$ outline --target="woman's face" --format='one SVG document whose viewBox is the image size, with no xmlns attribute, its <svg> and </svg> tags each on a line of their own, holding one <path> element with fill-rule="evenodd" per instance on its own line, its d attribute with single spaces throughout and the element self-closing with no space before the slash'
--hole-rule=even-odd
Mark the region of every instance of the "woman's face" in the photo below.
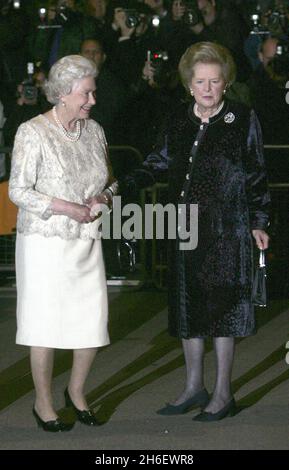
<svg viewBox="0 0 289 470">
<path fill-rule="evenodd" d="M 195 100 L 200 107 L 207 108 L 214 108 L 218 106 L 221 102 L 223 97 L 223 92 L 225 88 L 226 84 L 222 74 L 221 66 L 218 64 L 211 64 L 197 63 L 194 67 L 194 76 L 193 76 L 190 88 L 194 95 Z"/>
<path fill-rule="evenodd" d="M 96 103 L 95 96 L 96 87 L 94 78 L 90 76 L 81 79 L 76 81 L 73 86 L 71 93 L 60 98 L 65 104 L 65 110 L 70 119 L 84 119 L 89 117 L 89 113 L 92 106 Z"/>
</svg>

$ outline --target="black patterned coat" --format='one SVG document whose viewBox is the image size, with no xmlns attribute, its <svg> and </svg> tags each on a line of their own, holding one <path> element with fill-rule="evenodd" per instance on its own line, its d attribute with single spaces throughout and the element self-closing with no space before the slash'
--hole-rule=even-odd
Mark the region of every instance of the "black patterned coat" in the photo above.
<svg viewBox="0 0 289 470">
<path fill-rule="evenodd" d="M 181 106 L 168 120 L 165 130 L 154 152 L 150 154 L 145 163 L 145 168 L 154 174 L 168 170 L 169 202 L 176 204 L 198 204 L 198 244 L 196 249 L 183 251 L 179 249 L 179 239 L 170 241 L 169 266 L 169 331 L 171 335 L 183 338 L 204 337 L 240 337 L 253 334 L 256 330 L 253 305 L 251 300 L 253 272 L 253 250 L 252 229 L 265 229 L 268 225 L 268 213 L 270 200 L 264 163 L 260 126 L 254 111 L 237 103 L 226 101 L 222 110 L 207 123 L 202 123 L 193 112 L 193 104 Z"/>
</svg>

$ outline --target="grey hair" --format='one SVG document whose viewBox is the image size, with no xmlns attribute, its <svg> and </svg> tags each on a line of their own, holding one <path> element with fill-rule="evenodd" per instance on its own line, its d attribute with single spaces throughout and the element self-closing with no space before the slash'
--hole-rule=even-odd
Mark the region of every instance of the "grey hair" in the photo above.
<svg viewBox="0 0 289 470">
<path fill-rule="evenodd" d="M 62 96 L 70 94 L 76 81 L 89 76 L 96 77 L 98 73 L 95 65 L 91 60 L 79 55 L 70 55 L 62 58 L 55 63 L 51 68 L 49 74 L 48 79 L 45 83 L 44 88 L 48 101 L 53 104 L 57 104 Z"/>
<path fill-rule="evenodd" d="M 194 44 L 188 48 L 181 58 L 179 65 L 179 72 L 182 83 L 186 90 L 189 91 L 194 72 L 195 65 L 199 63 L 208 64 L 219 64 L 221 68 L 223 77 L 227 85 L 230 86 L 235 81 L 236 75 L 236 67 L 233 59 L 228 49 L 218 44 L 210 42 L 200 42 L 195 44 Z"/>
</svg>

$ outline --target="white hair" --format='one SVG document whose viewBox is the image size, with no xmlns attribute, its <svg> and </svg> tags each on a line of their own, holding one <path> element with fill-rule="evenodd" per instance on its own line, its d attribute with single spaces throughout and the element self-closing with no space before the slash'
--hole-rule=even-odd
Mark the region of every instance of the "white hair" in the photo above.
<svg viewBox="0 0 289 470">
<path fill-rule="evenodd" d="M 48 79 L 45 83 L 44 88 L 48 101 L 53 104 L 57 104 L 62 96 L 70 94 L 76 81 L 89 76 L 96 77 L 98 73 L 95 65 L 91 60 L 79 55 L 70 55 L 62 58 L 55 63 L 51 68 L 49 74 Z"/>
</svg>

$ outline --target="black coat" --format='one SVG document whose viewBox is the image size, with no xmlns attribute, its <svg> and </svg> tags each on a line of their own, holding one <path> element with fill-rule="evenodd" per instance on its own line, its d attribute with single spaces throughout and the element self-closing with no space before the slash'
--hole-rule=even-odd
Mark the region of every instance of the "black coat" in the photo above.
<svg viewBox="0 0 289 470">
<path fill-rule="evenodd" d="M 202 124 L 193 112 L 193 104 L 183 106 L 169 119 L 164 132 L 156 150 L 146 160 L 145 167 L 154 174 L 168 170 L 169 201 L 175 205 L 182 204 L 198 204 L 198 247 L 191 250 L 180 250 L 180 240 L 170 240 L 169 269 L 169 334 L 183 338 L 201 337 L 246 336 L 255 333 L 254 309 L 251 300 L 253 268 L 253 250 L 252 229 L 265 229 L 268 225 L 268 212 L 270 200 L 262 150 L 262 138 L 259 124 L 254 111 L 240 104 L 226 101 L 219 114 L 210 119 L 208 124 Z"/>
</svg>

